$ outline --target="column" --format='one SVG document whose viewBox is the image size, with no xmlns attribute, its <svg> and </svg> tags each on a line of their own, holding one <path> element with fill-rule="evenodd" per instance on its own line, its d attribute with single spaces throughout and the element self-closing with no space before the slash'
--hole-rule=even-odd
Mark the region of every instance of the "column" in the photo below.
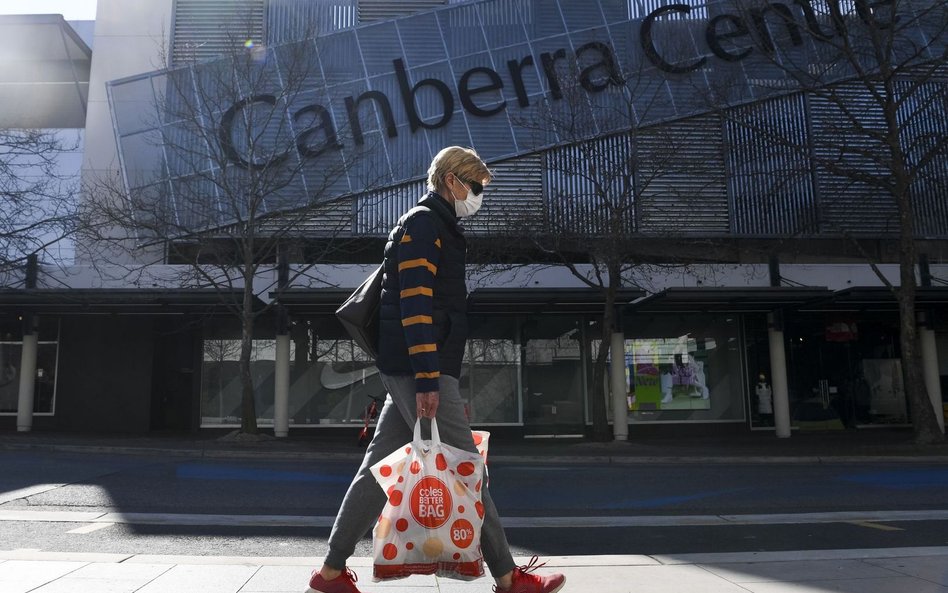
<svg viewBox="0 0 948 593">
<path fill-rule="evenodd" d="M 34 397 L 38 342 L 38 335 L 34 324 L 35 319 L 24 324 L 25 330 L 22 342 L 22 352 L 19 372 L 20 372 L 19 392 L 17 414 L 17 431 L 22 432 L 31 432 L 33 421 Z"/>
<path fill-rule="evenodd" d="M 918 328 L 920 341 L 925 385 L 935 411 L 936 418 L 943 434 L 945 432 L 944 415 L 939 373 L 935 332 L 928 327 L 921 326 Z"/>
<path fill-rule="evenodd" d="M 774 418 L 776 430 L 776 437 L 781 438 L 787 438 L 791 436 L 789 400 L 784 335 L 782 328 L 782 315 L 771 313 L 768 317 L 768 330 L 771 370 L 771 374 Z"/>
<path fill-rule="evenodd" d="M 620 332 L 613 332 L 611 338 L 610 352 L 611 358 L 610 379 L 613 407 L 614 440 L 619 441 L 628 440 L 628 419 L 627 386 L 625 374 L 625 353 L 624 334 Z"/>
<path fill-rule="evenodd" d="M 274 410 L 274 433 L 276 437 L 288 437 L 288 412 L 290 381 L 290 337 L 288 333 L 276 335 Z"/>
</svg>

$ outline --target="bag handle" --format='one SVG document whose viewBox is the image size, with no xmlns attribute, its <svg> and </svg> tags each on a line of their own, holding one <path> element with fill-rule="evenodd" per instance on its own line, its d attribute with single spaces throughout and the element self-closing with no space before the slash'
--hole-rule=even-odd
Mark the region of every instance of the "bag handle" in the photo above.
<svg viewBox="0 0 948 593">
<path fill-rule="evenodd" d="M 421 418 L 417 418 L 414 427 L 414 433 L 413 442 L 417 449 L 428 451 L 432 447 L 441 445 L 441 441 L 436 419 L 431 417 L 431 434 L 430 447 L 425 447 L 424 442 L 421 438 Z"/>
</svg>

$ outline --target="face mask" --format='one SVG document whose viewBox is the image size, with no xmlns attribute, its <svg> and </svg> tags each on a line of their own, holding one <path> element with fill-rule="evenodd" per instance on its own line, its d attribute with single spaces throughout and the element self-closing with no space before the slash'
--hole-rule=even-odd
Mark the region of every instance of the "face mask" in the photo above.
<svg viewBox="0 0 948 593">
<path fill-rule="evenodd" d="M 482 190 L 479 194 L 475 195 L 472 189 L 468 189 L 465 200 L 455 200 L 454 203 L 456 214 L 462 218 L 468 217 L 473 215 L 481 208 L 483 194 Z"/>
</svg>

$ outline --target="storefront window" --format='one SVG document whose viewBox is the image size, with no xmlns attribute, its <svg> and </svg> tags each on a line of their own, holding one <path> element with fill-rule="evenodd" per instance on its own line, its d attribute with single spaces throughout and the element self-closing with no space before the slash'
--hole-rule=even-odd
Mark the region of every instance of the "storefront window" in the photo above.
<svg viewBox="0 0 948 593">
<path fill-rule="evenodd" d="M 909 422 L 901 369 L 898 318 L 894 315 L 877 314 L 872 317 L 847 313 L 797 316 L 788 322 L 786 328 L 789 393 L 791 420 L 795 428 L 820 430 L 883 424 L 903 424 Z"/>
<path fill-rule="evenodd" d="M 59 323 L 57 319 L 40 318 L 38 325 L 38 339 L 33 413 L 40 415 L 51 415 L 55 413 L 56 382 L 58 361 Z M 0 322 L 0 415 L 16 415 L 18 407 L 22 350 L 23 321 L 16 316 Z"/>
<path fill-rule="evenodd" d="M 517 342 L 517 319 L 509 317 L 490 317 L 470 316 L 469 321 L 469 335 L 465 351 L 464 364 L 460 380 L 461 396 L 465 400 L 471 424 L 515 424 L 520 422 L 518 392 L 520 365 L 520 348 Z"/>
<path fill-rule="evenodd" d="M 631 422 L 740 421 L 744 419 L 744 374 L 741 369 L 738 316 L 657 315 L 650 317 L 630 317 L 625 320 L 625 372 Z M 593 353 L 598 347 L 599 340 L 594 340 Z"/>
<path fill-rule="evenodd" d="M 527 434 L 550 436 L 582 435 L 584 431 L 585 410 L 584 405 L 584 367 L 585 335 L 583 331 L 583 318 L 576 316 L 537 316 L 524 321 L 522 328 L 523 367 L 522 376 L 523 400 L 523 422 Z"/>
<path fill-rule="evenodd" d="M 752 388 L 748 389 L 749 413 L 752 428 L 767 428 L 771 429 L 775 426 L 773 404 L 773 393 L 768 326 L 767 316 L 763 315 L 746 315 L 744 319 L 745 337 L 745 355 L 747 363 L 745 380 Z"/>
<path fill-rule="evenodd" d="M 323 425 L 337 425 L 361 422 L 371 396 L 384 399 L 385 391 L 372 360 L 350 340 L 344 338 L 342 328 L 332 319 L 298 321 L 290 331 L 290 366 L 289 421 L 291 426 Z M 239 375 L 239 339 L 206 339 L 202 381 L 202 426 L 232 426 L 240 423 L 241 385 Z M 259 426 L 272 426 L 274 405 L 275 339 L 254 340 L 251 363 Z"/>
</svg>

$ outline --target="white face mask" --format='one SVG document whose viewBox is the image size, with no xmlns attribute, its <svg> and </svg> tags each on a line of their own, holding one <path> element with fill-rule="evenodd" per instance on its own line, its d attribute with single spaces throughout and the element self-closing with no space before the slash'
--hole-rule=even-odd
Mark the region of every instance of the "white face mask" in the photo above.
<svg viewBox="0 0 948 593">
<path fill-rule="evenodd" d="M 457 216 L 464 218 L 474 215 L 480 208 L 482 203 L 483 192 L 479 195 L 475 195 L 469 187 L 465 200 L 459 200 L 455 199 L 454 204 Z M 466 187 L 463 183 L 462 186 Z"/>
</svg>

